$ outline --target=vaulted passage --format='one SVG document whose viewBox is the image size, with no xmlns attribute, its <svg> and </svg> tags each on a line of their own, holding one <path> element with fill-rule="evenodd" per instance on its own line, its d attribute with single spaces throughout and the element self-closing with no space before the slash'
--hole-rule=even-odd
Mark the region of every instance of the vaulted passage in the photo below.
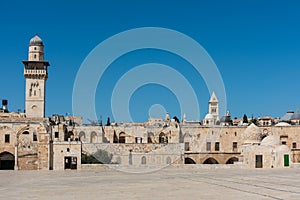
<svg viewBox="0 0 300 200">
<path fill-rule="evenodd" d="M 185 158 L 185 164 L 196 164 L 196 163 L 193 159 L 189 158 Z"/>
<path fill-rule="evenodd" d="M 219 164 L 217 160 L 213 158 L 209 158 L 205 160 L 203 164 Z"/>
<path fill-rule="evenodd" d="M 233 163 L 238 161 L 238 158 L 234 157 L 230 158 L 226 163 L 227 164 L 235 164 Z"/>
<path fill-rule="evenodd" d="M 8 152 L 2 152 L 0 155 L 0 170 L 14 170 L 14 166 L 15 162 L 14 159 L 14 155 Z"/>
</svg>

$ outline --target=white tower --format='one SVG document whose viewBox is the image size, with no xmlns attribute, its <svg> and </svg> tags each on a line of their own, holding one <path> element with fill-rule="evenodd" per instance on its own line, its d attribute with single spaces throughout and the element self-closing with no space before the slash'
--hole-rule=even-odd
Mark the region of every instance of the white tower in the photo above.
<svg viewBox="0 0 300 200">
<path fill-rule="evenodd" d="M 33 118 L 45 118 L 45 97 L 46 81 L 48 77 L 48 73 L 47 69 L 50 65 L 49 62 L 44 60 L 44 47 L 43 42 L 40 37 L 37 35 L 30 40 L 28 56 L 28 60 L 22 61 L 24 65 L 24 76 L 26 80 L 26 90 L 25 94 L 26 96 L 25 105 L 25 109 L 26 117 Z"/>
<path fill-rule="evenodd" d="M 209 104 L 209 114 L 210 114 L 214 117 L 215 123 L 218 121 L 219 121 L 219 102 L 214 92 L 213 92 L 210 99 Z"/>
</svg>

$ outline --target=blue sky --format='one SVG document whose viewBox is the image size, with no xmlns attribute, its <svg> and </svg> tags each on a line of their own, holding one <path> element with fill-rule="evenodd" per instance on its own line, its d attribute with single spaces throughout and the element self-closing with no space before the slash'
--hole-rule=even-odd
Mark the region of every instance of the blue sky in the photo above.
<svg viewBox="0 0 300 200">
<path fill-rule="evenodd" d="M 50 61 L 49 76 L 47 83 L 47 98 L 46 115 L 72 113 L 72 93 L 74 81 L 78 70 L 86 57 L 99 43 L 116 34 L 126 30 L 142 27 L 162 27 L 175 30 L 187 35 L 195 40 L 204 47 L 216 64 L 222 76 L 225 86 L 227 98 L 227 108 L 231 111 L 232 117 L 240 117 L 244 114 L 258 116 L 270 115 L 274 117 L 279 117 L 289 110 L 295 110 L 300 103 L 299 81 L 300 67 L 300 1 L 271 1 L 266 0 L 242 1 L 235 0 L 223 1 L 126 1 L 32 1 L 4 1 L 0 3 L 1 30 L 0 35 L 0 55 L 2 74 L 0 81 L 0 99 L 9 99 L 9 108 L 12 112 L 24 108 L 24 94 L 25 82 L 23 76 L 23 67 L 21 60 L 27 59 L 27 50 L 29 41 L 37 32 L 43 40 L 45 45 L 45 58 Z M 195 89 L 197 93 L 202 119 L 207 111 L 207 104 L 210 94 L 201 76 L 197 76 L 181 59 L 171 53 L 155 50 L 147 50 L 133 52 L 121 57 L 110 66 L 98 85 L 96 97 L 96 107 L 98 118 L 113 117 L 110 108 L 110 100 L 112 89 L 120 76 L 132 67 L 142 63 L 157 62 L 166 64 L 179 70 L 191 83 L 195 87 L 195 82 L 199 83 Z M 130 100 L 130 110 L 134 121 L 145 121 L 149 117 L 148 112 L 152 104 L 163 104 L 171 116 L 181 116 L 176 96 L 167 89 L 154 84 L 143 86 L 136 91 Z"/>
</svg>

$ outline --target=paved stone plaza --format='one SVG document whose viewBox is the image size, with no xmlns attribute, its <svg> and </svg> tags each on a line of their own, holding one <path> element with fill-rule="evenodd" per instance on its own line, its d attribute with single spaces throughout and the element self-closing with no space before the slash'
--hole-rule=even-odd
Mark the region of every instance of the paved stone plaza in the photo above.
<svg viewBox="0 0 300 200">
<path fill-rule="evenodd" d="M 96 170 L 68 171 L 0 171 L 0 199 L 107 199 L 296 199 L 300 199 L 300 173 L 299 169 L 261 169 L 257 170 L 241 169 L 197 169 L 186 166 L 182 168 L 172 167 L 150 173 L 140 173 L 133 174 L 121 172 L 109 169 Z"/>
</svg>

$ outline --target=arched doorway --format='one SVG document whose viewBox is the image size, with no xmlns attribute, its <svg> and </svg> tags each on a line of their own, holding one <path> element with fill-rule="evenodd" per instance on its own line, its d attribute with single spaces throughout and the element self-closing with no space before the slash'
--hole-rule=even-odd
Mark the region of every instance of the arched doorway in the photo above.
<svg viewBox="0 0 300 200">
<path fill-rule="evenodd" d="M 14 163 L 15 165 L 14 155 L 8 152 L 2 152 L 0 155 L 0 170 L 14 170 Z"/>
<path fill-rule="evenodd" d="M 125 143 L 126 141 L 126 134 L 123 132 L 122 131 L 119 135 L 119 143 Z"/>
<path fill-rule="evenodd" d="M 193 159 L 189 158 L 185 158 L 185 164 L 196 164 L 196 163 Z"/>
<path fill-rule="evenodd" d="M 163 132 L 161 134 L 160 132 L 159 139 L 159 143 L 168 143 L 167 138 Z"/>
<path fill-rule="evenodd" d="M 67 130 L 65 130 L 65 132 L 64 137 L 65 135 L 64 140 L 66 141 L 70 141 L 68 140 L 73 141 L 74 139 L 74 133 L 71 131 L 67 132 Z"/>
<path fill-rule="evenodd" d="M 226 163 L 227 164 L 235 164 L 233 163 L 238 161 L 238 158 L 234 157 L 230 158 Z"/>
<path fill-rule="evenodd" d="M 209 158 L 205 160 L 203 164 L 219 164 L 217 160 L 213 158 Z"/>
</svg>

